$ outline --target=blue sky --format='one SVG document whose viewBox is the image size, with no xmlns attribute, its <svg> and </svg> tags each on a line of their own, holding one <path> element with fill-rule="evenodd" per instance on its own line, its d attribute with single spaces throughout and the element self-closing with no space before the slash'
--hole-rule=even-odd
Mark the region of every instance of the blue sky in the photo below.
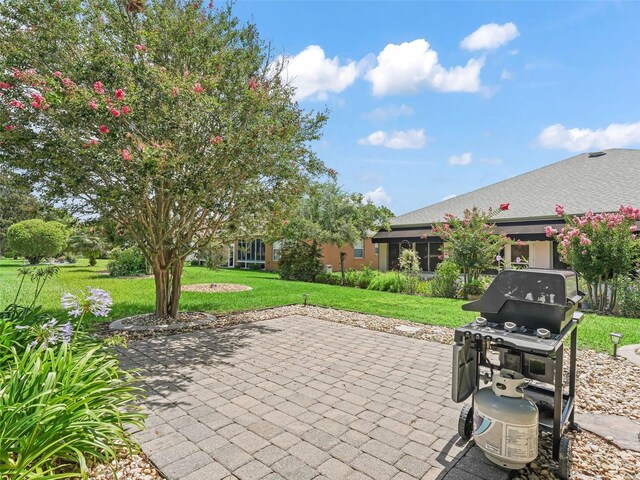
<svg viewBox="0 0 640 480">
<path fill-rule="evenodd" d="M 329 109 L 329 120 L 316 150 L 324 162 L 339 172 L 341 183 L 351 190 L 368 194 L 375 202 L 385 204 L 398 215 L 583 152 L 610 147 L 640 147 L 640 3 L 632 2 L 490 2 L 242 1 L 235 5 L 235 13 L 242 19 L 255 22 L 262 37 L 271 43 L 275 53 L 288 58 L 288 80 L 297 86 L 299 105 L 308 110 Z"/>
</svg>

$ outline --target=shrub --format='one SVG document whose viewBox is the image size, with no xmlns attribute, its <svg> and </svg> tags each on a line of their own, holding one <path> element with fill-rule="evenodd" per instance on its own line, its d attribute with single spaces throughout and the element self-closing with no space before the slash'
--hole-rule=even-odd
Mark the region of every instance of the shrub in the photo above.
<svg viewBox="0 0 640 480">
<path fill-rule="evenodd" d="M 87 311 L 99 316 L 107 316 L 112 300 L 106 291 L 88 288 L 85 294 L 64 294 L 61 302 L 71 318 L 65 323 L 56 321 L 35 304 L 46 280 L 55 274 L 57 268 L 47 267 L 40 269 L 21 269 L 22 280 L 15 298 L 18 298 L 25 279 L 29 276 L 36 285 L 31 307 L 20 306 L 14 302 L 0 313 L 0 440 L 0 470 L 4 480 L 48 480 L 67 478 L 87 478 L 89 460 L 108 464 L 118 458 L 118 449 L 135 447 L 125 428 L 132 426 L 142 428 L 143 415 L 133 407 L 141 390 L 132 386 L 133 376 L 120 369 L 116 355 L 104 344 L 91 339 L 82 329 L 82 319 Z"/>
<path fill-rule="evenodd" d="M 480 295 L 484 292 L 484 284 L 478 279 L 471 281 L 465 285 L 464 285 L 462 289 L 462 293 L 465 298 L 471 295 L 475 296 Z"/>
<path fill-rule="evenodd" d="M 317 245 L 304 242 L 294 241 L 286 241 L 282 243 L 281 251 L 281 255 L 279 263 L 279 274 L 282 279 L 289 280 L 312 282 L 319 273 L 321 273 L 323 266 L 321 262 L 321 253 Z"/>
<path fill-rule="evenodd" d="M 366 289 L 374 278 L 378 275 L 377 271 L 372 269 L 369 265 L 364 265 L 362 269 L 358 270 L 351 268 L 347 271 L 345 277 L 347 286 L 351 287 L 355 287 L 363 289 Z"/>
<path fill-rule="evenodd" d="M 21 356 L 14 350 L 0 375 L 3 392 L 0 398 L 0 460 L 4 475 L 13 480 L 53 478 L 63 465 L 72 472 L 55 478 L 77 478 L 78 473 L 87 473 L 87 458 L 93 458 L 105 463 L 118 457 L 116 448 L 134 446 L 126 431 L 125 424 L 141 426 L 142 415 L 131 410 L 131 403 L 136 400 L 138 390 L 131 386 L 132 377 L 119 368 L 117 358 L 100 345 L 74 347 L 62 343 L 58 348 L 28 347 Z"/>
<path fill-rule="evenodd" d="M 61 223 L 53 221 L 47 222 L 40 219 L 33 219 L 16 223 L 8 228 L 6 236 L 8 249 L 18 255 L 26 258 L 30 264 L 38 264 L 42 259 L 55 256 L 62 252 L 66 247 L 67 243 L 65 227 Z"/>
<path fill-rule="evenodd" d="M 416 286 L 415 293 L 416 295 L 427 296 L 432 296 L 432 289 L 431 285 L 432 283 L 431 281 L 427 281 L 421 280 Z"/>
<path fill-rule="evenodd" d="M 97 262 L 96 261 L 106 250 L 106 244 L 104 240 L 90 230 L 79 230 L 74 232 L 69 239 L 69 246 L 72 252 L 80 254 L 86 257 L 89 261 L 89 266 L 95 266 Z"/>
<path fill-rule="evenodd" d="M 640 280 L 636 279 L 635 280 L 627 279 L 619 288 L 619 305 L 618 305 L 620 313 L 625 317 L 640 318 Z"/>
<path fill-rule="evenodd" d="M 371 290 L 385 291 L 395 293 L 404 293 L 407 289 L 407 277 L 404 275 L 397 272 L 384 272 L 374 277 L 369 285 L 368 289 Z"/>
<path fill-rule="evenodd" d="M 407 248 L 402 250 L 399 259 L 400 270 L 406 277 L 406 293 L 411 294 L 415 294 L 418 283 L 423 280 L 421 274 L 420 258 L 416 250 Z"/>
<path fill-rule="evenodd" d="M 496 257 L 504 246 L 510 242 L 505 235 L 495 233 L 495 225 L 491 222 L 494 217 L 509 208 L 509 204 L 503 203 L 497 209 L 489 208 L 486 212 L 476 207 L 464 210 L 464 216 L 460 218 L 451 214 L 446 214 L 444 222 L 433 226 L 432 232 L 440 235 L 444 243 L 444 255 L 452 260 L 461 267 L 464 285 L 478 279 L 482 272 L 494 268 Z"/>
<path fill-rule="evenodd" d="M 134 247 L 130 247 L 125 249 L 116 248 L 111 251 L 110 255 L 110 259 L 107 264 L 107 268 L 110 276 L 116 277 L 123 276 L 128 276 L 145 275 L 150 273 L 150 269 L 148 263 L 140 250 Z"/>
<path fill-rule="evenodd" d="M 445 260 L 436 266 L 435 274 L 432 280 L 430 281 L 431 295 L 435 297 L 456 298 L 458 290 L 458 286 L 461 272 L 461 267 L 451 260 Z"/>
<path fill-rule="evenodd" d="M 342 285 L 341 275 L 338 273 L 321 273 L 315 276 L 315 283 L 329 284 L 327 285 Z"/>
<path fill-rule="evenodd" d="M 619 279 L 624 277 L 634 269 L 640 258 L 640 243 L 637 238 L 637 228 L 636 221 L 640 219 L 640 209 L 629 206 L 620 206 L 618 212 L 594 214 L 591 210 L 579 217 L 566 214 L 562 205 L 556 205 L 556 214 L 565 220 L 565 225 L 560 232 L 547 225 L 546 230 L 547 237 L 553 237 L 559 242 L 558 249 L 563 261 L 572 267 L 587 281 L 587 301 L 592 309 L 604 313 L 611 313 L 615 309 L 618 293 Z"/>
</svg>

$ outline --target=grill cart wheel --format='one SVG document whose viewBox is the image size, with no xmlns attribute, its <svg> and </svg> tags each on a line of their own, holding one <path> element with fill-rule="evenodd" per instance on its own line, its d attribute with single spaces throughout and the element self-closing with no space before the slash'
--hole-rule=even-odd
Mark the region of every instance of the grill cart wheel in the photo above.
<svg viewBox="0 0 640 480">
<path fill-rule="evenodd" d="M 572 455 L 571 444 L 570 438 L 563 436 L 560 441 L 560 446 L 558 464 L 558 474 L 561 480 L 568 480 L 570 477 L 570 471 Z"/>
<path fill-rule="evenodd" d="M 473 428 L 473 409 L 472 405 L 465 404 L 462 409 L 459 416 L 458 427 L 458 432 L 461 438 L 465 440 L 470 440 L 472 436 Z"/>
</svg>

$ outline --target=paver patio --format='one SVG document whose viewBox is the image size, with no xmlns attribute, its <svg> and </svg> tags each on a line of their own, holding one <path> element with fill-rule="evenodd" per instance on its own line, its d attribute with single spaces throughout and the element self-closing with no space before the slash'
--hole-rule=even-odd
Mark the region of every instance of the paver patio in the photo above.
<svg viewBox="0 0 640 480">
<path fill-rule="evenodd" d="M 450 346 L 367 330 L 302 316 L 291 316 L 234 327 L 193 332 L 132 343 L 122 354 L 125 367 L 141 367 L 148 396 L 144 404 L 149 413 L 147 430 L 134 434 L 144 451 L 169 479 L 194 480 L 216 480 L 225 478 L 306 480 L 317 479 L 393 479 L 500 480 L 508 474 L 486 462 L 479 451 L 459 441 L 457 426 L 459 407 L 450 400 Z"/>
</svg>

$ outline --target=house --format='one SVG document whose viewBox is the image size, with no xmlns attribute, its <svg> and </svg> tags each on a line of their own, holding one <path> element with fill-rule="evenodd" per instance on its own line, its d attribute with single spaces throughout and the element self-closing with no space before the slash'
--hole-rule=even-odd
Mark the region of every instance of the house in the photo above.
<svg viewBox="0 0 640 480">
<path fill-rule="evenodd" d="M 248 240 L 239 240 L 228 246 L 226 253 L 226 262 L 222 266 L 239 268 L 258 269 L 270 271 L 277 271 L 280 258 L 280 250 L 281 242 L 268 243 L 258 238 Z M 374 244 L 370 238 L 366 238 L 356 245 L 345 245 L 339 248 L 334 245 L 322 245 L 322 262 L 327 269 L 330 265 L 333 271 L 340 271 L 340 252 L 347 253 L 344 264 L 345 270 L 350 268 L 359 269 L 366 265 L 377 269 L 378 263 L 378 244 Z"/>
<path fill-rule="evenodd" d="M 423 272 L 432 272 L 441 260 L 442 240 L 435 234 L 428 235 L 434 222 L 442 222 L 445 214 L 450 213 L 461 217 L 464 210 L 476 206 L 485 210 L 491 207 L 497 208 L 501 203 L 509 203 L 509 209 L 494 217 L 497 230 L 505 233 L 510 239 L 522 241 L 517 245 L 507 245 L 502 255 L 506 262 L 515 262 L 518 257 L 526 259 L 529 266 L 540 268 L 554 268 L 562 266 L 557 251 L 557 244 L 545 235 L 545 225 L 560 229 L 564 222 L 555 215 L 555 204 L 563 204 L 567 213 L 580 215 L 589 210 L 596 212 L 614 212 L 622 205 L 640 206 L 640 150 L 626 149 L 610 149 L 600 152 L 584 153 L 550 165 L 396 217 L 391 220 L 392 231 L 380 231 L 374 235 L 373 242 L 379 245 L 378 268 L 382 271 L 395 268 L 401 248 L 414 247 L 421 258 Z"/>
</svg>

